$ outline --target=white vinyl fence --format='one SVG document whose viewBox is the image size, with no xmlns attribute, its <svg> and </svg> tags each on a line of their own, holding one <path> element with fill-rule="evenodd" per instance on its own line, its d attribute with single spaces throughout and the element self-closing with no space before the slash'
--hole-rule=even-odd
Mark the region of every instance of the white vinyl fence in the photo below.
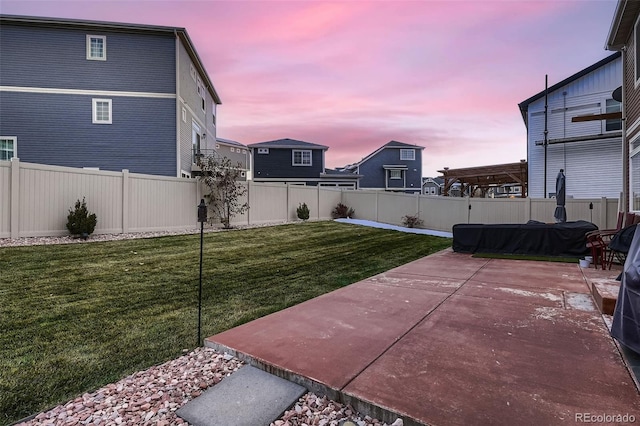
<svg viewBox="0 0 640 426">
<path fill-rule="evenodd" d="M 98 222 L 95 233 L 120 233 L 192 229 L 196 227 L 197 206 L 204 193 L 197 180 L 136 174 L 127 171 L 111 172 L 23 163 L 15 159 L 11 161 L 0 161 L 0 238 L 67 235 L 66 225 L 68 212 L 78 199 L 86 198 L 88 210 L 97 214 Z M 477 199 L 415 195 L 380 191 L 344 190 L 333 188 L 247 182 L 248 189 L 245 201 L 251 206 L 246 213 L 233 218 L 232 225 L 277 223 L 296 220 L 296 209 L 302 203 L 307 203 L 312 221 L 331 219 L 331 211 L 340 202 L 354 209 L 356 218 L 401 225 L 403 216 L 419 214 L 426 228 L 450 232 L 454 224 L 461 223 L 523 223 L 531 219 L 552 223 L 556 200 L 534 199 Z M 569 220 L 588 220 L 603 228 L 615 227 L 619 200 L 601 198 L 582 200 L 567 199 L 567 215 Z"/>
</svg>

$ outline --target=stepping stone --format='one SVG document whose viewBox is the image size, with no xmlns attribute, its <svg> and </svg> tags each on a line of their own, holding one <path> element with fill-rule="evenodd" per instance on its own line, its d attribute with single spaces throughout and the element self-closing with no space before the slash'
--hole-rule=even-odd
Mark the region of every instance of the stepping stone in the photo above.
<svg viewBox="0 0 640 426">
<path fill-rule="evenodd" d="M 306 388 L 253 367 L 247 365 L 227 377 L 219 383 L 185 405 L 177 411 L 177 415 L 194 426 L 253 426 L 268 425 L 277 419 L 303 395 L 307 392 Z"/>
</svg>

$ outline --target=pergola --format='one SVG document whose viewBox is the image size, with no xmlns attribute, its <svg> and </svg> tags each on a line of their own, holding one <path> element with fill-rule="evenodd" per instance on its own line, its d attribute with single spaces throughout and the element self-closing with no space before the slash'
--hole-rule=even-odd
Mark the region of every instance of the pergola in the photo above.
<svg viewBox="0 0 640 426">
<path fill-rule="evenodd" d="M 479 189 L 484 198 L 489 188 L 509 184 L 518 184 L 522 187 L 521 197 L 525 199 L 527 192 L 527 188 L 528 168 L 526 160 L 521 160 L 520 162 L 514 163 L 495 165 L 477 167 L 454 169 L 450 169 L 446 167 L 438 172 L 442 174 L 444 181 L 443 195 L 448 196 L 451 186 L 458 181 L 461 185 L 461 196 L 468 189 L 470 189 L 469 193 L 471 197 Z"/>
</svg>

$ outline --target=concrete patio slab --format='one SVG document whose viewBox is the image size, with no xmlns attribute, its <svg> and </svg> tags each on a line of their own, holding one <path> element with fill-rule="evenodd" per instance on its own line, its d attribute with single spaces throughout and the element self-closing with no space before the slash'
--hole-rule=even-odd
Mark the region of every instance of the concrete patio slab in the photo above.
<svg viewBox="0 0 640 426">
<path fill-rule="evenodd" d="M 577 412 L 639 413 L 640 406 L 635 387 L 597 312 L 584 312 L 506 302 L 497 305 L 488 299 L 454 295 L 346 387 L 343 392 L 348 395 L 393 409 L 424 424 L 447 425 L 492 424 L 551 424 L 573 423 Z"/>
<path fill-rule="evenodd" d="M 465 283 L 465 279 L 451 279 L 434 276 L 412 274 L 395 271 L 390 271 L 375 276 L 365 280 L 363 282 L 394 286 L 428 290 L 437 292 L 452 293 Z"/>
<path fill-rule="evenodd" d="M 227 331 L 206 339 L 205 345 L 221 350 L 232 350 L 250 355 L 254 360 L 335 389 L 342 388 L 449 295 L 438 292 L 360 282 Z"/>
<path fill-rule="evenodd" d="M 517 260 L 494 259 L 475 275 L 474 280 L 492 283 L 500 283 L 523 287 L 530 287 L 551 288 L 580 293 L 588 293 L 589 289 L 577 264 L 553 262 L 544 262 Z"/>
<path fill-rule="evenodd" d="M 177 411 L 177 415 L 194 426 L 267 426 L 280 417 L 282 413 L 307 392 L 306 388 L 270 374 L 251 366 L 245 366 L 198 397 L 190 401 Z"/>
<path fill-rule="evenodd" d="M 404 416 L 405 426 L 417 424 L 572 424 L 580 413 L 634 414 L 640 420 L 640 398 L 631 375 L 601 316 L 590 299 L 590 290 L 579 266 L 570 264 L 474 258 L 446 250 L 209 338 L 205 344 L 237 354 L 251 363 L 353 405 L 366 414 L 391 422 L 397 414 Z"/>
</svg>

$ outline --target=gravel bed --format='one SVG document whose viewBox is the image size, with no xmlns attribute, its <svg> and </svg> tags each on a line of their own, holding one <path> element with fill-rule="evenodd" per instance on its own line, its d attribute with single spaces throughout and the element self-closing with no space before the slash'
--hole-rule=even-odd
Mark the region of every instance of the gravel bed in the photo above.
<svg viewBox="0 0 640 426">
<path fill-rule="evenodd" d="M 175 414 L 178 409 L 243 366 L 242 362 L 227 354 L 221 354 L 209 348 L 201 347 L 179 358 L 131 375 L 115 383 L 107 385 L 91 393 L 86 393 L 66 403 L 36 415 L 32 419 L 19 423 L 19 426 L 72 426 L 85 425 L 89 426 L 134 425 L 153 426 L 190 425 Z M 349 420 L 359 426 L 390 426 L 380 421 L 366 416 L 361 417 L 349 406 L 309 393 L 299 399 L 297 403 L 270 426 L 338 426 L 342 421 Z M 402 420 L 398 419 L 391 426 L 402 426 Z"/>
<path fill-rule="evenodd" d="M 115 383 L 107 385 L 91 393 L 86 393 L 69 402 L 37 415 L 32 419 L 19 424 L 23 426 L 48 425 L 63 425 L 67 426 L 82 425 L 153 425 L 157 426 L 188 425 L 174 413 L 190 400 L 198 396 L 206 389 L 218 383 L 243 365 L 239 360 L 227 354 L 220 354 L 209 348 L 198 348 L 188 354 L 168 362 L 131 375 Z"/>
<path fill-rule="evenodd" d="M 40 245 L 67 244 L 84 244 L 97 242 L 149 238 L 180 235 L 198 234 L 201 230 L 195 227 L 193 228 L 186 228 L 181 230 L 131 233 L 109 234 L 93 234 L 86 240 L 70 236 L 50 237 L 39 237 L 5 238 L 0 238 L 0 247 L 10 247 Z M 231 229 L 224 229 L 220 227 L 205 226 L 204 233 L 229 231 L 232 230 L 256 228 L 271 226 L 275 226 L 290 223 L 302 223 L 300 222 L 279 222 L 257 225 L 245 225 L 235 226 Z"/>
</svg>

